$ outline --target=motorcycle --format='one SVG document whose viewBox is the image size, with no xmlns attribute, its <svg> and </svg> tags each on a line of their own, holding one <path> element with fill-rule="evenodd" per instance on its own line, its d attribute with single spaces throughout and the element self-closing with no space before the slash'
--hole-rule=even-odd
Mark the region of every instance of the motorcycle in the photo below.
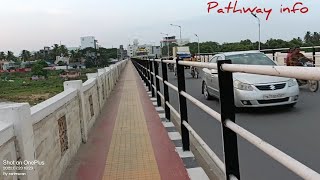
<svg viewBox="0 0 320 180">
<path fill-rule="evenodd" d="M 192 77 L 198 79 L 199 76 L 199 72 L 197 68 L 196 67 L 192 67 L 191 65 L 190 69 L 190 73 Z"/>
<path fill-rule="evenodd" d="M 169 67 L 170 72 L 174 72 L 174 64 L 168 64 L 168 69 Z"/>
<path fill-rule="evenodd" d="M 297 80 L 299 86 L 308 85 L 308 87 L 311 92 L 316 92 L 319 88 L 319 81 L 313 80 Z M 301 66 L 306 67 L 314 67 L 316 66 L 312 63 L 311 63 L 309 59 L 305 58 L 301 58 L 298 60 L 298 64 Z"/>
</svg>

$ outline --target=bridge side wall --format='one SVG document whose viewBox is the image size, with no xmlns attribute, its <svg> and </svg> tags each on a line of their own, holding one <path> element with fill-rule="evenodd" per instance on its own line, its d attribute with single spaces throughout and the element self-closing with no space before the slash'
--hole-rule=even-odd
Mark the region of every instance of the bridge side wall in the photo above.
<svg viewBox="0 0 320 180">
<path fill-rule="evenodd" d="M 17 159 L 16 156 L 15 139 L 13 127 L 13 124 L 11 123 L 4 123 L 0 122 L 0 159 L 2 160 L 0 164 L 0 175 L 4 175 L 2 174 L 9 172 L 4 169 L 4 168 L 8 167 L 7 163 L 4 163 L 3 160 L 12 161 L 16 160 Z M 16 180 L 17 178 L 18 177 L 14 177 L 13 180 Z M 12 172 L 17 172 L 15 171 L 9 171 Z"/>
<path fill-rule="evenodd" d="M 37 123 L 33 125 L 34 136 L 35 150 L 35 159 L 42 161 L 46 164 L 42 166 L 38 166 L 39 179 L 53 180 L 60 176 L 60 175 L 67 166 L 71 159 L 76 153 L 81 143 L 80 116 L 80 99 L 78 95 L 52 113 Z M 67 141 L 67 145 L 66 150 L 63 149 L 61 141 L 62 141 L 62 138 L 67 138 L 63 141 Z M 66 126 L 61 125 L 60 122 L 61 118 L 66 124 Z M 66 136 L 64 137 L 60 135 L 66 132 Z"/>
<path fill-rule="evenodd" d="M 59 178 L 77 152 L 81 144 L 86 142 L 89 131 L 98 118 L 102 108 L 111 92 L 119 77 L 121 71 L 125 66 L 127 61 L 122 61 L 107 68 L 99 69 L 97 73 L 87 74 L 88 79 L 86 82 L 78 81 L 68 81 L 64 82 L 64 91 L 49 99 L 37 105 L 30 108 L 29 104 L 25 103 L 21 103 L 5 105 L 0 105 L 0 154 L 1 160 L 7 160 L 22 161 L 26 160 L 31 161 L 36 160 L 41 163 L 44 165 L 35 165 L 33 171 L 26 171 L 27 175 L 15 176 L 11 176 L 8 178 L 15 180 L 19 178 L 22 180 L 36 180 L 40 179 L 47 180 L 55 180 Z M 0 173 L 0 179 L 7 179 L 2 172 Z"/>
</svg>

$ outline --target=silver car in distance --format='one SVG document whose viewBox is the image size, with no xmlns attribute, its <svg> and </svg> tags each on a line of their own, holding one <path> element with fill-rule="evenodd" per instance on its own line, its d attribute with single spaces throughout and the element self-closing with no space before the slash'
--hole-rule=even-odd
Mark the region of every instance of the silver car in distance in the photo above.
<svg viewBox="0 0 320 180">
<path fill-rule="evenodd" d="M 233 73 L 234 88 L 235 104 L 236 107 L 263 107 L 270 106 L 287 105 L 293 107 L 297 103 L 299 96 L 299 87 L 296 79 L 263 75 L 259 75 L 243 73 Z M 263 53 L 256 51 L 244 51 L 242 52 L 230 52 L 218 54 L 212 57 L 209 61 L 211 63 L 215 63 L 220 60 L 224 60 L 228 59 L 232 61 L 232 64 L 257 65 L 276 66 L 278 65 Z M 217 70 L 213 69 L 203 68 L 202 90 L 202 94 L 204 94 L 205 99 L 211 99 L 214 95 L 214 97 L 219 98 L 219 87 L 218 74 Z"/>
</svg>

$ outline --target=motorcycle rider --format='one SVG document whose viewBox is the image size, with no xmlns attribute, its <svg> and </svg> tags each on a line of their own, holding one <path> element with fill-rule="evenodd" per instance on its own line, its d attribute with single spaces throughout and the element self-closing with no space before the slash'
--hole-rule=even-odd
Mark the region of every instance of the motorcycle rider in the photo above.
<svg viewBox="0 0 320 180">
<path fill-rule="evenodd" d="M 198 74 L 199 74 L 198 69 L 199 68 L 191 66 L 190 68 L 190 72 L 194 71 L 193 70 Z M 194 62 L 198 62 L 198 60 L 195 56 L 194 53 L 191 58 L 191 61 Z"/>
<path fill-rule="evenodd" d="M 289 55 L 289 59 L 287 61 L 287 65 L 290 66 L 301 66 L 301 63 L 299 61 L 300 59 L 305 58 L 309 60 L 311 62 L 312 62 L 314 61 L 310 59 L 303 55 L 300 51 L 300 47 L 295 47 L 290 56 Z"/>
<path fill-rule="evenodd" d="M 292 51 L 293 53 L 294 48 L 290 48 L 287 54 L 287 58 L 285 59 L 285 63 L 287 66 L 291 66 L 289 64 L 289 60 L 291 57 Z"/>
</svg>

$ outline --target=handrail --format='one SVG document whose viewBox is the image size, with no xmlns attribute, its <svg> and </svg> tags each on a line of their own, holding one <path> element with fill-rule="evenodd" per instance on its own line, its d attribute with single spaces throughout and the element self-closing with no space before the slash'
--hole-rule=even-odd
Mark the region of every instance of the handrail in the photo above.
<svg viewBox="0 0 320 180">
<path fill-rule="evenodd" d="M 172 60 L 163 60 L 164 63 L 171 64 L 176 64 L 176 61 Z"/>
<path fill-rule="evenodd" d="M 319 180 L 320 178 L 320 174 L 296 160 L 291 157 L 258 137 L 243 128 L 235 123 L 229 120 L 227 120 L 224 125 L 242 137 L 274 159 L 301 177 L 305 179 L 312 180 Z"/>
<path fill-rule="evenodd" d="M 161 81 L 163 81 L 163 78 L 158 75 L 155 77 L 157 78 Z"/>
<path fill-rule="evenodd" d="M 160 93 L 162 92 L 158 91 L 157 92 L 162 99 L 164 99 L 164 96 Z"/>
<path fill-rule="evenodd" d="M 233 133 L 237 134 L 277 161 L 302 178 L 311 180 L 320 179 L 320 174 L 276 148 L 234 122 L 233 116 L 228 115 L 230 119 L 226 118 L 227 113 L 222 111 L 223 115 L 215 111 L 186 92 L 184 86 L 182 89 L 179 83 L 179 72 L 184 73 L 183 68 L 179 65 L 186 66 L 204 67 L 211 69 L 218 69 L 219 74 L 226 77 L 226 73 L 231 73 L 236 72 L 257 74 L 274 76 L 278 76 L 301 79 L 312 80 L 320 80 L 320 68 L 312 67 L 297 67 L 275 66 L 249 65 L 227 64 L 231 62 L 230 60 L 223 63 L 219 62 L 219 64 L 211 63 L 196 62 L 178 61 L 178 78 L 178 88 L 167 81 L 163 79 L 157 74 L 155 78 L 162 79 L 164 85 L 171 88 L 177 92 L 179 92 L 179 99 L 184 100 L 184 105 L 186 98 L 215 119 L 222 123 L 223 131 L 226 129 L 230 129 Z M 185 115 L 186 111 L 181 110 L 181 100 L 180 103 L 180 110 L 181 114 L 177 112 L 171 104 L 167 101 L 165 101 L 165 105 L 181 120 L 182 127 L 186 128 L 188 132 L 192 134 L 200 143 L 203 148 L 210 156 L 221 170 L 226 173 L 226 169 L 230 167 L 222 162 L 192 128 L 188 123 Z M 232 76 L 225 79 L 219 79 L 219 83 L 226 82 L 221 80 L 228 80 L 229 85 L 223 85 L 226 91 L 226 87 L 232 87 Z M 236 178 L 241 176 L 235 172 L 235 175 L 228 173 L 228 177 Z M 176 61 L 168 60 L 163 60 L 162 63 L 176 63 Z M 157 89 L 152 83 L 152 87 L 156 89 L 158 94 L 161 94 L 161 99 L 166 99 Z M 182 76 L 182 82 L 184 85 L 184 76 Z M 230 106 L 221 106 L 225 108 Z M 181 119 L 182 116 L 186 119 Z"/>
<path fill-rule="evenodd" d="M 176 109 L 167 101 L 166 102 L 167 106 L 169 107 L 172 112 L 173 110 L 173 112 L 180 120 L 181 116 L 180 118 L 180 113 L 178 113 Z"/>
<path fill-rule="evenodd" d="M 275 51 L 284 50 L 288 50 L 291 48 L 277 48 L 275 49 L 264 49 L 260 50 L 261 52 L 270 51 Z M 308 47 L 300 47 L 300 49 L 309 49 L 316 48 L 320 48 L 320 46 L 310 46 Z"/>
<path fill-rule="evenodd" d="M 178 92 L 178 88 L 172 84 L 167 81 L 163 82 L 169 87 L 176 91 L 177 92 Z"/>
<path fill-rule="evenodd" d="M 221 124 L 221 115 L 217 112 L 210 108 L 206 105 L 201 102 L 185 92 L 181 92 L 180 94 L 182 95 L 192 102 L 198 107 L 214 118 L 220 122 Z"/>
<path fill-rule="evenodd" d="M 189 131 L 200 144 L 203 148 L 209 155 L 212 160 L 216 163 L 219 169 L 225 173 L 225 166 L 223 162 L 221 160 L 211 149 L 203 140 L 193 129 L 186 121 L 183 121 L 183 124 Z"/>
<path fill-rule="evenodd" d="M 177 62 L 181 65 L 189 66 L 193 66 L 202 68 L 217 69 L 217 64 L 215 63 L 197 62 L 194 62 L 182 61 Z"/>
<path fill-rule="evenodd" d="M 253 65 L 244 65 L 228 64 L 224 64 L 223 63 L 222 68 L 224 71 L 235 72 L 247 73 L 263 75 L 278 76 L 283 77 L 294 78 L 304 80 L 320 80 L 320 68 L 318 67 L 306 67 L 286 66 L 273 66 Z"/>
</svg>

